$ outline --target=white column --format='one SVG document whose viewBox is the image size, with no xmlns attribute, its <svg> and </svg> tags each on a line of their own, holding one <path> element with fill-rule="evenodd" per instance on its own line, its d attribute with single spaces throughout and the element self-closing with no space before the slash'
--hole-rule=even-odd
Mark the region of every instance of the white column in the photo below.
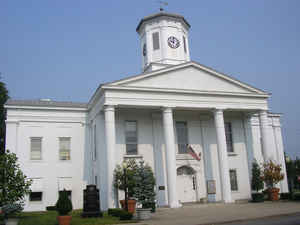
<svg viewBox="0 0 300 225">
<path fill-rule="evenodd" d="M 113 184 L 113 172 L 115 168 L 115 111 L 114 106 L 105 106 L 104 110 L 105 118 L 105 130 L 106 142 L 107 170 L 107 194 L 108 192 L 107 200 L 107 204 L 108 208 L 114 208 L 115 206 L 114 202 L 115 196 L 115 192 Z"/>
<path fill-rule="evenodd" d="M 166 162 L 167 173 L 168 195 L 168 203 L 170 208 L 176 208 L 180 207 L 180 205 L 177 198 L 177 192 L 176 187 L 177 185 L 176 180 L 177 176 L 176 165 L 175 139 L 174 134 L 173 117 L 173 113 L 171 108 L 164 108 L 163 111 L 163 125 L 165 142 Z"/>
<path fill-rule="evenodd" d="M 265 163 L 266 162 L 270 160 L 274 160 L 274 157 L 272 153 L 272 142 L 271 137 L 269 133 L 271 130 L 269 129 L 268 120 L 267 110 L 263 110 L 259 112 L 260 128 L 261 134 L 262 150 L 264 158 Z"/>
<path fill-rule="evenodd" d="M 220 109 L 216 109 L 214 112 L 215 128 L 216 126 L 217 142 L 218 149 L 219 163 L 220 170 L 221 184 L 222 190 L 223 200 L 225 203 L 232 202 L 231 194 L 231 190 L 229 172 L 228 157 L 226 141 L 225 130 L 223 112 L 224 111 Z"/>
</svg>

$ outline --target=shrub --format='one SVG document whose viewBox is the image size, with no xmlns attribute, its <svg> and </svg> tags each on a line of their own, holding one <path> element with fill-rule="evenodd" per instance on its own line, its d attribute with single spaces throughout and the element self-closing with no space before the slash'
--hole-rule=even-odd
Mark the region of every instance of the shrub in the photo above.
<svg viewBox="0 0 300 225">
<path fill-rule="evenodd" d="M 263 202 L 264 200 L 264 193 L 252 193 L 252 202 Z"/>
<path fill-rule="evenodd" d="M 280 199 L 283 200 L 288 200 L 292 198 L 291 193 L 287 192 L 288 193 L 280 193 Z"/>
<path fill-rule="evenodd" d="M 120 216 L 120 220 L 131 220 L 133 216 L 134 215 L 124 210 L 121 210 L 120 214 L 119 218 Z"/>
<path fill-rule="evenodd" d="M 56 206 L 47 206 L 46 209 L 48 211 L 56 211 L 56 209 L 57 211 Z"/>
<path fill-rule="evenodd" d="M 294 192 L 292 195 L 292 200 L 296 201 L 300 201 L 300 192 Z"/>
<path fill-rule="evenodd" d="M 252 190 L 254 190 L 258 192 L 260 190 L 264 188 L 264 184 L 262 179 L 261 177 L 261 173 L 260 168 L 257 162 L 255 160 L 252 164 L 252 175 L 251 186 Z"/>
<path fill-rule="evenodd" d="M 68 213 L 72 211 L 72 203 L 68 196 L 68 192 L 65 190 L 64 190 L 59 194 L 59 198 L 57 202 L 56 203 L 56 208 L 60 216 L 68 215 Z"/>
<path fill-rule="evenodd" d="M 120 217 L 120 215 L 123 210 L 118 208 L 112 208 L 108 209 L 108 215 L 116 217 Z"/>
</svg>

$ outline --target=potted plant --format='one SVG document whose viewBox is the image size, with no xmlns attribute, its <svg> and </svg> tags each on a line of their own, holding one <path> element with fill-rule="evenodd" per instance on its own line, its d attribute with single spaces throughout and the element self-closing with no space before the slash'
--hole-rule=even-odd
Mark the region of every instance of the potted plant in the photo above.
<svg viewBox="0 0 300 225">
<path fill-rule="evenodd" d="M 17 225 L 19 220 L 19 215 L 18 215 L 23 209 L 22 204 L 18 203 L 11 203 L 3 206 L 2 209 L 4 214 L 5 222 L 6 225 Z"/>
<path fill-rule="evenodd" d="M 15 216 L 19 212 L 23 209 L 23 203 L 25 195 L 30 193 L 30 186 L 32 181 L 27 179 L 26 175 L 22 171 L 19 164 L 17 163 L 17 159 L 16 154 L 12 153 L 8 150 L 6 152 L 0 155 L 0 181 L 1 179 L 0 186 L 0 205 L 2 205 L 2 210 L 6 219 L 6 224 L 11 224 L 11 218 Z"/>
<path fill-rule="evenodd" d="M 153 208 L 153 204 L 155 204 L 155 198 L 156 194 L 154 189 L 155 185 L 155 180 L 153 172 L 150 166 L 146 165 L 144 161 L 140 161 L 139 166 L 138 164 L 137 169 L 134 179 L 135 177 L 135 182 L 136 184 L 134 190 L 134 196 L 137 200 L 142 206 L 142 208 L 138 208 L 137 211 L 137 215 L 138 219 L 143 220 L 152 218 L 151 217 L 151 211 Z"/>
<path fill-rule="evenodd" d="M 263 202 L 264 200 L 264 194 L 260 192 L 258 192 L 264 188 L 264 184 L 263 181 L 261 177 L 261 172 L 260 168 L 256 160 L 252 163 L 252 174 L 251 187 L 252 191 L 256 191 L 253 193 L 252 194 L 252 201 L 255 202 Z"/>
<path fill-rule="evenodd" d="M 267 187 L 269 200 L 275 201 L 279 200 L 279 191 L 280 189 L 274 186 L 282 180 L 283 180 L 284 176 L 284 174 L 280 172 L 282 171 L 281 165 L 275 164 L 271 159 L 270 161 L 263 164 L 262 173 L 262 180 L 266 183 Z"/>
<path fill-rule="evenodd" d="M 60 192 L 58 201 L 56 203 L 56 210 L 57 210 L 59 215 L 57 218 L 59 225 L 70 225 L 70 222 L 72 218 L 69 214 L 72 210 L 72 203 L 68 196 L 68 192 L 66 190 L 62 190 L 64 191 Z"/>
<path fill-rule="evenodd" d="M 135 211 L 136 205 L 136 201 L 133 197 L 133 193 L 135 185 L 134 174 L 135 176 L 136 170 L 136 166 L 137 166 L 134 160 L 132 159 L 133 160 L 124 161 L 121 165 L 117 165 L 114 171 L 114 187 L 118 189 L 124 191 L 125 198 L 124 200 L 120 200 L 121 205 L 123 209 L 133 214 Z"/>
</svg>

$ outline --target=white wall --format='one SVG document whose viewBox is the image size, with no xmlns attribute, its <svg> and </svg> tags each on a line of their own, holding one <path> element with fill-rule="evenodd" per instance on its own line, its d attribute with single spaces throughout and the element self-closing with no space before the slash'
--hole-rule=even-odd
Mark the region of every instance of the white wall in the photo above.
<svg viewBox="0 0 300 225">
<path fill-rule="evenodd" d="M 58 198 L 58 182 L 59 178 L 71 178 L 72 194 L 72 201 L 74 209 L 82 208 L 83 204 L 82 197 L 82 193 L 85 186 L 83 179 L 84 146 L 85 128 L 85 112 L 79 112 L 32 110 L 20 110 L 8 109 L 7 114 L 7 122 L 6 149 L 16 153 L 22 170 L 28 178 L 41 178 L 40 188 L 43 193 L 43 197 L 41 202 L 29 202 L 28 197 L 26 199 L 25 211 L 36 211 L 45 210 L 46 206 L 50 206 L 55 204 Z M 71 137 L 71 161 L 59 161 L 59 137 Z M 42 137 L 42 160 L 30 160 L 30 137 Z"/>
</svg>

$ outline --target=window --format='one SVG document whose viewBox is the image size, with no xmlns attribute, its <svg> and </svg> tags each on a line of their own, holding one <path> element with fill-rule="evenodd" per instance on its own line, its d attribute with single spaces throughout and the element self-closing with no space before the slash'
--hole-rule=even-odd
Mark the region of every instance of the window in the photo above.
<svg viewBox="0 0 300 225">
<path fill-rule="evenodd" d="M 96 174 L 95 179 L 95 184 L 97 187 L 98 183 L 98 179 Z"/>
<path fill-rule="evenodd" d="M 185 36 L 183 36 L 184 50 L 185 54 L 187 51 L 186 40 Z"/>
<path fill-rule="evenodd" d="M 160 48 L 159 41 L 159 34 L 160 33 L 156 32 L 152 34 L 153 44 L 153 50 L 156 50 Z"/>
<path fill-rule="evenodd" d="M 225 122 L 225 132 L 226 140 L 227 148 L 227 152 L 231 152 L 230 153 L 234 152 L 233 147 L 232 131 L 232 126 L 230 122 Z"/>
<path fill-rule="evenodd" d="M 186 154 L 187 152 L 188 137 L 187 132 L 187 122 L 176 122 L 176 131 L 177 135 L 178 149 L 178 154 Z"/>
<path fill-rule="evenodd" d="M 67 193 L 68 198 L 71 200 L 72 200 L 72 191 L 69 190 L 65 190 Z M 59 197 L 60 195 L 60 194 L 64 191 L 59 191 Z"/>
<path fill-rule="evenodd" d="M 70 160 L 70 152 L 71 138 L 69 137 L 60 137 L 59 140 L 59 156 L 60 160 Z"/>
<path fill-rule="evenodd" d="M 125 129 L 126 153 L 128 155 L 136 155 L 138 154 L 137 149 L 137 122 L 135 121 L 126 121 L 125 124 Z"/>
<path fill-rule="evenodd" d="M 236 170 L 232 169 L 231 171 L 230 169 L 230 177 L 231 191 L 237 191 L 238 189 L 237 175 Z"/>
<path fill-rule="evenodd" d="M 42 201 L 42 192 L 31 192 L 29 196 L 29 201 Z"/>
<path fill-rule="evenodd" d="M 93 156 L 95 161 L 97 158 L 97 141 L 96 136 L 97 138 L 96 127 L 96 123 L 94 126 L 94 133 L 93 131 L 94 137 L 94 149 L 93 154 L 94 152 Z"/>
<path fill-rule="evenodd" d="M 31 160 L 41 160 L 42 158 L 42 153 L 41 155 L 42 147 L 42 138 L 40 137 L 31 137 L 30 139 L 31 143 L 31 147 L 29 148 L 31 148 L 30 157 Z"/>
</svg>

